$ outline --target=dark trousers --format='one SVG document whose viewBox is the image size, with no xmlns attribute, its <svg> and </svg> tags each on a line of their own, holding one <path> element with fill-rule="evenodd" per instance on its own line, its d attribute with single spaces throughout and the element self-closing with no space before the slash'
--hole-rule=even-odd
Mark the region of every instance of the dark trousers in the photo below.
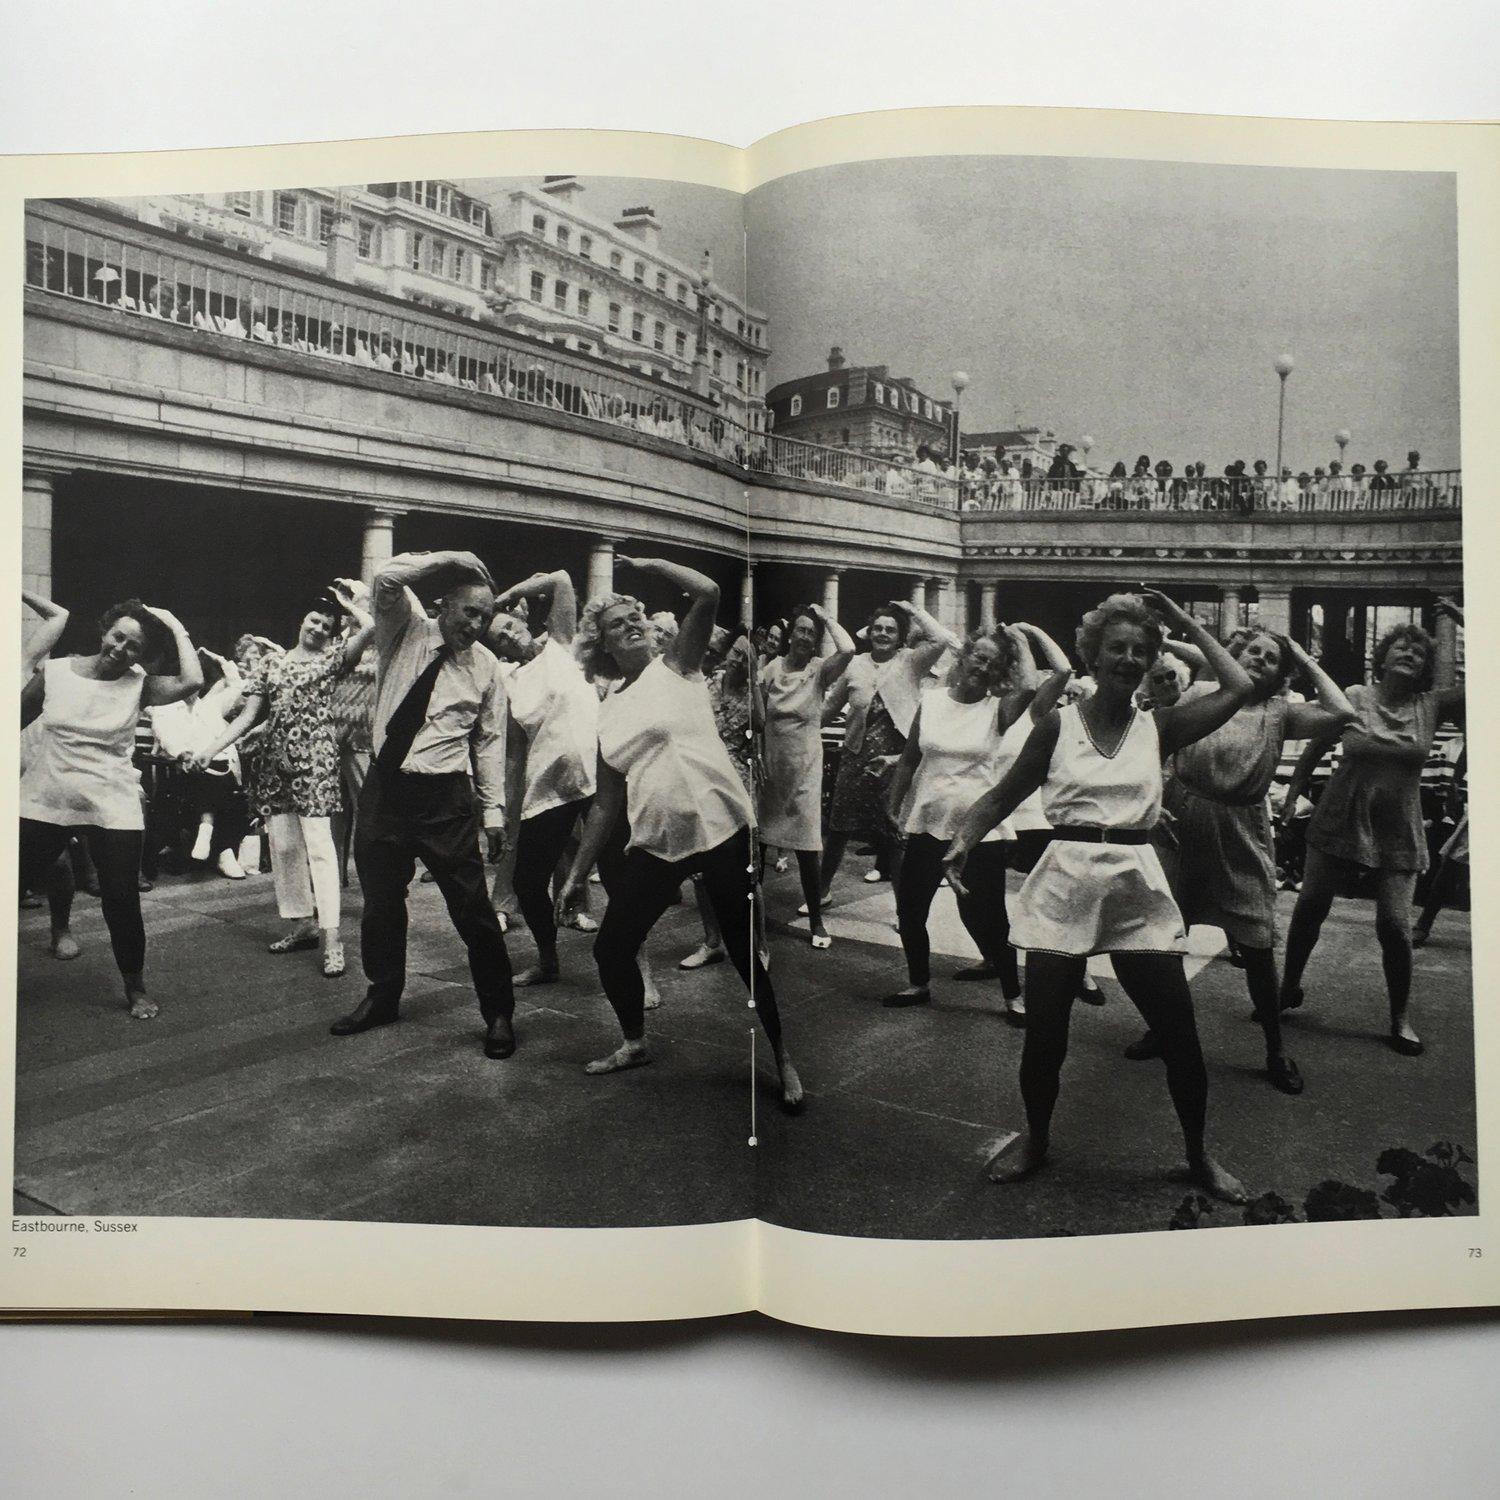
<svg viewBox="0 0 1500 1500">
<path fill-rule="evenodd" d="M 232 775 L 203 772 L 187 774 L 186 795 L 190 812 L 197 820 L 206 812 L 214 815 L 213 835 L 208 858 L 213 861 L 225 850 L 236 851 L 248 831 L 249 816 L 244 793 Z"/>
<path fill-rule="evenodd" d="M 617 878 L 610 877 L 608 908 L 592 949 L 603 987 L 627 1040 L 638 1040 L 644 1035 L 644 987 L 636 957 L 650 932 L 689 877 L 700 874 L 733 964 L 752 994 L 759 1019 L 773 1050 L 780 1050 L 781 1030 L 774 992 L 754 942 L 750 889 L 751 843 L 748 828 L 701 855 L 670 862 L 639 849 L 627 852 Z"/>
<path fill-rule="evenodd" d="M 407 894 L 418 857 L 433 876 L 457 932 L 467 948 L 472 979 L 485 1023 L 512 1016 L 514 1005 L 510 965 L 504 939 L 489 898 L 480 848 L 481 818 L 469 778 L 464 774 L 383 776 L 373 769 L 362 792 L 356 826 L 355 863 L 364 898 L 361 926 L 361 955 L 372 1001 L 395 1008 L 404 989 L 408 919 Z"/>
<path fill-rule="evenodd" d="M 1006 864 L 1005 843 L 994 841 L 975 845 L 964 864 L 963 880 L 970 894 L 957 900 L 960 918 L 984 959 L 997 969 L 1007 999 L 1020 995 L 1017 961 L 1009 940 L 1005 877 Z M 930 945 L 926 925 L 932 901 L 943 878 L 943 864 L 949 842 L 921 833 L 908 836 L 896 890 L 898 925 L 912 985 L 926 986 L 930 979 Z"/>
<path fill-rule="evenodd" d="M 146 946 L 138 884 L 143 836 L 140 830 L 120 830 L 58 825 L 22 818 L 19 827 L 20 877 L 22 885 L 36 890 L 46 887 L 52 869 L 75 834 L 84 837 L 97 873 L 102 907 L 117 967 L 126 978 L 138 977 L 143 970 Z"/>
<path fill-rule="evenodd" d="M 550 884 L 579 817 L 587 811 L 591 799 L 584 798 L 557 806 L 522 820 L 518 829 L 513 887 L 520 910 L 541 954 L 555 954 L 557 933 Z"/>
</svg>

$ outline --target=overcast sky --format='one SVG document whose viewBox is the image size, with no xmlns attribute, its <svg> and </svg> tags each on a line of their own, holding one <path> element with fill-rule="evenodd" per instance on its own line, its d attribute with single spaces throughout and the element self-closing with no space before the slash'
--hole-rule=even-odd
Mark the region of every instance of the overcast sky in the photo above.
<svg viewBox="0 0 1500 1500">
<path fill-rule="evenodd" d="M 1347 461 L 1403 463 L 1407 447 L 1419 447 L 1426 467 L 1458 464 L 1458 365 L 1455 196 L 1451 176 L 1040 158 L 948 157 L 861 163 L 781 178 L 752 194 L 747 209 L 750 296 L 771 315 L 771 383 L 824 368 L 828 347 L 840 343 L 850 363 L 887 364 L 937 397 L 951 396 L 950 372 L 965 369 L 964 428 L 973 431 L 1034 421 L 1068 438 L 1095 437 L 1092 460 L 1204 460 L 1216 470 L 1232 459 L 1275 458 L 1277 382 L 1271 363 L 1283 351 L 1297 360 L 1288 385 L 1286 463 L 1309 468 L 1338 454 L 1331 434 L 1345 426 L 1353 435 Z"/>
</svg>

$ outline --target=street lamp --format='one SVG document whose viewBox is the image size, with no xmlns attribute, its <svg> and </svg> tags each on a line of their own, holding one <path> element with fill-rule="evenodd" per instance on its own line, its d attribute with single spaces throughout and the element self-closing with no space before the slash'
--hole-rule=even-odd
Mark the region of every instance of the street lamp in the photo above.
<svg viewBox="0 0 1500 1500">
<path fill-rule="evenodd" d="M 1287 379 L 1294 367 L 1294 359 L 1289 355 L 1282 354 L 1274 362 L 1273 367 L 1279 378 L 1280 383 L 1279 394 L 1276 468 L 1275 472 L 1278 484 L 1281 480 L 1284 425 L 1285 393 Z"/>
<path fill-rule="evenodd" d="M 956 470 L 962 469 L 960 415 L 962 394 L 971 379 L 966 371 L 954 371 L 950 380 L 955 394 L 952 451 L 952 461 Z"/>
<path fill-rule="evenodd" d="M 1343 467 L 1343 461 L 1346 447 L 1351 440 L 1351 432 L 1346 428 L 1342 428 L 1334 433 L 1334 439 L 1338 447 L 1340 456 L 1340 466 Z"/>
</svg>

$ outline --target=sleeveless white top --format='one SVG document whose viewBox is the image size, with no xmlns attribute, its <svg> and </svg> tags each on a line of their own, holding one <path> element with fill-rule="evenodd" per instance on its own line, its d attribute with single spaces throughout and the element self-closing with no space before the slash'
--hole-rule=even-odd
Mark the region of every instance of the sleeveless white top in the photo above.
<svg viewBox="0 0 1500 1500">
<path fill-rule="evenodd" d="M 965 812 L 1000 780 L 1009 763 L 1001 764 L 1000 700 L 988 696 L 970 704 L 954 701 L 946 688 L 938 687 L 922 694 L 918 727 L 921 756 L 912 784 L 903 831 L 909 834 L 922 833 L 941 840 L 952 839 Z M 1011 836 L 1003 823 L 984 837 L 987 843 Z"/>
<path fill-rule="evenodd" d="M 1187 934 L 1156 851 L 1150 844 L 1125 845 L 1054 841 L 1047 845 L 1018 895 L 1010 942 L 1018 948 L 1075 956 L 1112 952 L 1182 953 Z M 1159 732 L 1154 714 L 1136 709 L 1116 753 L 1106 757 L 1093 742 L 1076 704 L 1059 711 L 1059 732 L 1041 792 L 1044 814 L 1057 827 L 1153 828 L 1160 810 L 1162 783 Z"/>
<path fill-rule="evenodd" d="M 35 727 L 34 753 L 19 782 L 19 816 L 59 826 L 86 826 L 127 831 L 144 829 L 139 773 L 131 762 L 146 673 L 136 665 L 114 680 L 83 677 L 73 667 L 73 658 L 50 658 L 42 663 L 45 686 L 44 707 Z"/>
<path fill-rule="evenodd" d="M 511 715 L 526 735 L 525 786 L 521 815 L 525 819 L 594 794 L 600 700 L 571 652 L 549 639 L 531 660 L 515 667 L 506 682 Z"/>
<path fill-rule="evenodd" d="M 683 678 L 659 656 L 628 686 L 610 693 L 599 707 L 599 751 L 604 761 L 625 778 L 631 849 L 639 849 L 674 863 L 713 849 L 755 821 L 749 797 L 718 734 L 704 677 Z"/>
<path fill-rule="evenodd" d="M 1054 827 L 1083 826 L 1148 830 L 1154 827 L 1160 814 L 1162 787 L 1161 750 L 1155 715 L 1135 708 L 1122 740 L 1112 755 L 1105 755 L 1094 742 L 1077 704 L 1069 704 L 1059 711 L 1059 732 L 1041 794 L 1043 812 Z"/>
</svg>

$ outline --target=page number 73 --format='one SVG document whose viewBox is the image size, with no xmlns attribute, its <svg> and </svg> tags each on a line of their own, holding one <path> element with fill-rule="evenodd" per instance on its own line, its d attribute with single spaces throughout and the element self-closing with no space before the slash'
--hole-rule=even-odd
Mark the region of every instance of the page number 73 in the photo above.
<svg viewBox="0 0 1500 1500">
<path fill-rule="evenodd" d="M 1468 1252 L 1468 1258 L 1475 1259 L 1482 1258 L 1483 1251 L 1481 1247 L 1469 1247 Z"/>
</svg>

